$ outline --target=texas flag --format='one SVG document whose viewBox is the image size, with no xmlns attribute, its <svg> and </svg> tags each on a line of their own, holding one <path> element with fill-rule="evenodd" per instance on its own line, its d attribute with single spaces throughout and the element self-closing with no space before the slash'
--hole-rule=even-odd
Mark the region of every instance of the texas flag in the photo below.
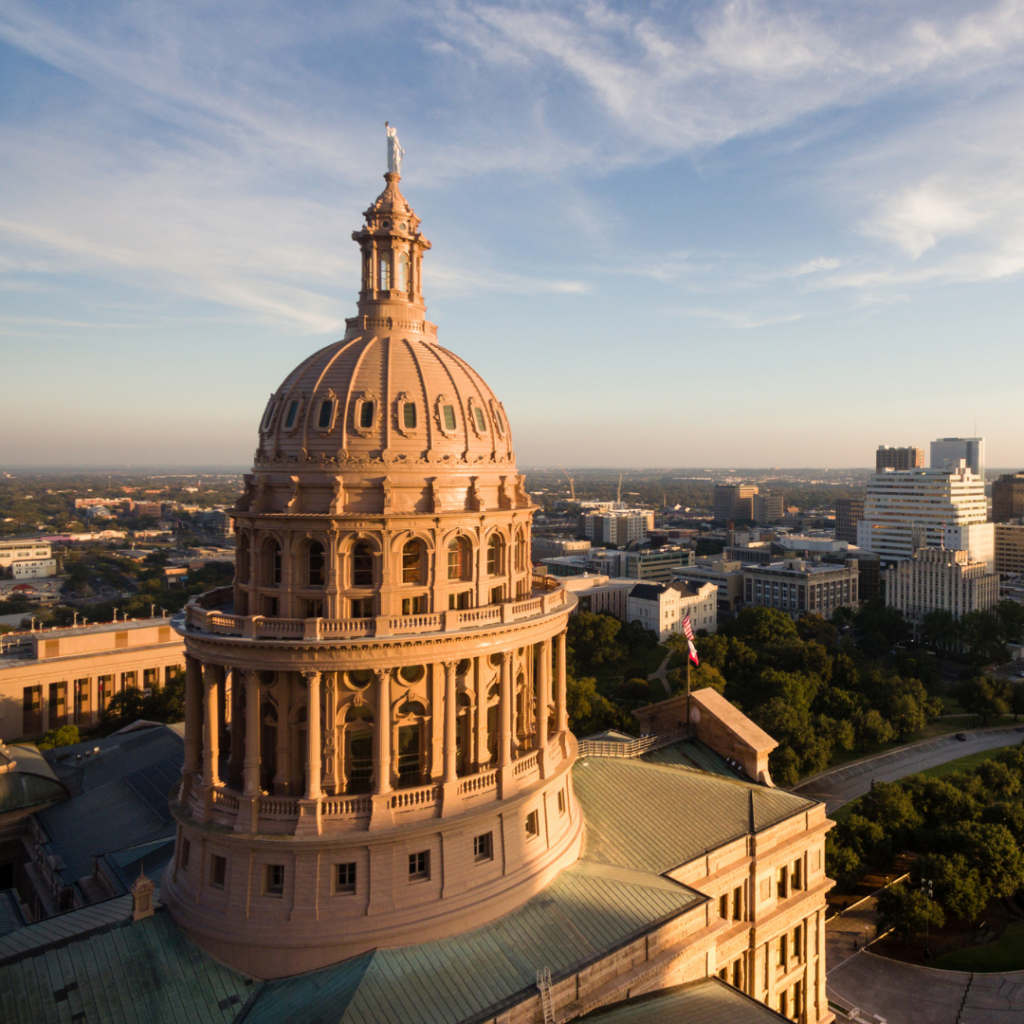
<svg viewBox="0 0 1024 1024">
<path fill-rule="evenodd" d="M 694 635 L 690 619 L 688 612 L 682 623 L 683 631 L 688 640 L 689 656 L 694 665 L 699 666 L 699 657 L 694 642 Z"/>
</svg>

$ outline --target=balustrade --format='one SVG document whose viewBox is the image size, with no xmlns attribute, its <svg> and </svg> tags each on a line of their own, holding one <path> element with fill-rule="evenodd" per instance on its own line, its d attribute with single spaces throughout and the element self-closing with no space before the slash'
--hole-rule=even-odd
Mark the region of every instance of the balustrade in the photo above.
<svg viewBox="0 0 1024 1024">
<path fill-rule="evenodd" d="M 435 784 L 430 784 L 423 786 L 395 791 L 390 798 L 389 805 L 392 809 L 399 810 L 435 804 L 440 800 L 441 787 Z"/>
</svg>

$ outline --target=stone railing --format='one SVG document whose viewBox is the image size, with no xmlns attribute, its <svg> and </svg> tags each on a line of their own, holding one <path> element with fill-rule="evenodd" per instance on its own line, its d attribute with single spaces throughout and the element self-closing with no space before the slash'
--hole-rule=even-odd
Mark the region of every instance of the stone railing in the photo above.
<svg viewBox="0 0 1024 1024">
<path fill-rule="evenodd" d="M 536 770 L 538 766 L 539 751 L 534 750 L 525 754 L 515 761 L 513 767 L 514 775 L 518 780 L 523 776 Z"/>
<path fill-rule="evenodd" d="M 276 618 L 257 615 L 242 616 L 220 610 L 231 598 L 231 588 L 220 588 L 189 600 L 185 610 L 185 622 L 190 628 L 211 634 L 258 639 L 289 640 L 347 640 L 382 636 L 454 632 L 460 630 L 486 628 L 491 625 L 517 622 L 558 611 L 568 603 L 570 594 L 562 588 L 548 590 L 530 597 L 469 609 L 405 616 L 382 616 L 374 618 L 335 619 L 321 618 Z"/>
<path fill-rule="evenodd" d="M 397 790 L 392 793 L 389 800 L 389 805 L 392 810 L 404 810 L 437 805 L 440 799 L 441 787 L 435 783 L 406 789 Z"/>
<path fill-rule="evenodd" d="M 460 796 L 472 798 L 497 790 L 498 777 L 497 771 L 491 770 L 464 777 L 459 780 L 457 792 Z"/>
<path fill-rule="evenodd" d="M 578 756 L 581 758 L 589 756 L 615 758 L 634 758 L 650 751 L 661 748 L 691 737 L 695 734 L 692 728 L 684 728 L 669 732 L 644 736 L 627 741 L 608 741 L 580 740 L 578 746 Z"/>
<path fill-rule="evenodd" d="M 352 318 L 346 318 L 346 330 L 379 331 L 395 331 L 420 333 L 432 337 L 437 337 L 437 326 L 425 320 L 409 320 L 390 317 L 374 317 L 366 315 L 362 315 Z"/>
</svg>

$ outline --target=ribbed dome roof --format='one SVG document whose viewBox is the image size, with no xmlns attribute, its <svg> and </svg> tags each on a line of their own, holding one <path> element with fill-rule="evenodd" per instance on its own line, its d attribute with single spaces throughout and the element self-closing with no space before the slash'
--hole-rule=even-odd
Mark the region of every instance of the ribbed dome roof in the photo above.
<svg viewBox="0 0 1024 1024">
<path fill-rule="evenodd" d="M 418 463 L 508 464 L 514 461 L 510 433 L 503 407 L 485 382 L 464 360 L 420 335 L 395 331 L 389 336 L 368 332 L 331 344 L 309 357 L 287 377 L 268 405 L 260 430 L 260 461 L 337 463 L 375 461 L 410 465 Z"/>
</svg>

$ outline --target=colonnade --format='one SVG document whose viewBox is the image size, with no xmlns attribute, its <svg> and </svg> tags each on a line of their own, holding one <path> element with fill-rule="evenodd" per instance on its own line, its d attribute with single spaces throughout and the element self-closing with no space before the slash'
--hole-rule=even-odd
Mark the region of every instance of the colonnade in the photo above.
<svg viewBox="0 0 1024 1024">
<path fill-rule="evenodd" d="M 483 670 L 490 660 L 482 657 L 474 667 L 473 706 L 469 707 L 471 751 L 463 751 L 463 773 L 459 773 L 459 660 L 436 662 L 430 688 L 435 696 L 424 719 L 430 726 L 429 784 L 450 785 L 464 775 L 485 771 L 508 772 L 516 760 L 536 750 L 542 760 L 552 738 L 568 730 L 566 698 L 566 632 L 528 647 L 522 660 L 535 666 L 518 689 L 536 702 L 517 711 L 517 688 L 514 678 L 516 649 L 502 650 L 498 665 L 497 732 L 494 755 L 490 749 L 488 723 L 488 683 Z M 226 666 L 186 656 L 185 776 L 201 779 L 204 790 L 221 788 L 221 743 L 229 737 L 228 782 L 241 783 L 240 794 L 250 799 L 262 795 L 261 772 L 264 762 L 261 711 L 272 690 L 280 693 L 281 682 L 266 683 L 257 669 L 231 669 L 230 722 L 226 722 Z M 333 677 L 326 684 L 327 701 L 321 700 L 321 683 L 328 674 L 320 670 L 299 669 L 304 682 L 306 743 L 302 799 L 316 801 L 325 795 L 324 767 L 330 777 L 329 788 L 336 796 L 354 791 L 346 774 L 343 749 L 341 773 L 335 771 L 338 732 L 346 728 L 340 724 Z M 407 688 L 410 700 L 426 701 L 418 688 L 400 683 L 399 668 L 375 670 L 366 701 L 362 696 L 342 707 L 372 706 L 372 795 L 390 794 L 399 780 L 397 749 L 396 689 Z M 287 705 L 281 709 L 279 727 L 289 729 L 289 708 L 295 710 L 297 684 L 287 679 Z M 278 764 L 277 776 L 290 786 L 288 767 Z M 461 692 L 472 692 L 465 681 Z M 553 725 L 548 721 L 553 704 Z"/>
</svg>

